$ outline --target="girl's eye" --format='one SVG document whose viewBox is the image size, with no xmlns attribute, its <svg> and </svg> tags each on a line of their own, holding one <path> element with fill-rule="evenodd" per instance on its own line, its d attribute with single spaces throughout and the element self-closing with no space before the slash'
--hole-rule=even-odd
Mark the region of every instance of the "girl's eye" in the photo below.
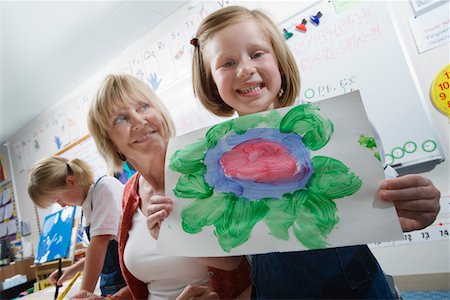
<svg viewBox="0 0 450 300">
<path fill-rule="evenodd" d="M 264 52 L 262 51 L 258 51 L 254 53 L 253 53 L 251 57 L 253 58 L 251 59 L 256 59 L 262 56 L 263 54 L 264 56 Z"/>
<path fill-rule="evenodd" d="M 232 61 L 227 61 L 223 63 L 222 66 L 222 67 L 229 68 L 227 67 L 232 67 L 234 64 L 234 62 Z"/>
<path fill-rule="evenodd" d="M 120 115 L 116 117 L 115 116 L 113 123 L 115 125 L 119 125 L 124 123 L 128 120 L 127 119 L 125 116 L 121 115 Z"/>
</svg>

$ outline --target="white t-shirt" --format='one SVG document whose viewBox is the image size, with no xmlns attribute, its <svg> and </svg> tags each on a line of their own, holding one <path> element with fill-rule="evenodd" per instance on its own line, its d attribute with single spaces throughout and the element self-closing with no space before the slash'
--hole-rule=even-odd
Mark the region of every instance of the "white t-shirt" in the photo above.
<svg viewBox="0 0 450 300">
<path fill-rule="evenodd" d="M 171 299 L 176 299 L 186 286 L 190 284 L 209 285 L 209 275 L 207 266 L 199 263 L 194 258 L 188 257 L 164 256 L 155 253 L 157 241 L 154 240 L 147 228 L 146 219 L 139 207 L 133 216 L 131 229 L 129 231 L 129 237 L 126 244 L 124 252 L 124 263 L 129 272 L 141 281 L 147 283 L 149 294 L 148 299 L 154 300 Z"/>
<path fill-rule="evenodd" d="M 90 186 L 87 196 L 82 206 L 84 218 L 84 226 L 90 226 L 90 232 L 91 238 L 100 235 L 111 235 L 117 240 L 118 231 L 121 214 L 121 203 L 124 186 L 120 181 L 113 177 L 109 176 L 105 176 L 98 181 L 96 185 L 94 184 Z"/>
</svg>

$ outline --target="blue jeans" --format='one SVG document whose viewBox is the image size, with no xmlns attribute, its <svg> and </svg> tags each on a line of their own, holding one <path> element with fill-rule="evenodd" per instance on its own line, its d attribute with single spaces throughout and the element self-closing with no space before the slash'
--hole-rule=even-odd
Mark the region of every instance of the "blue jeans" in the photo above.
<svg viewBox="0 0 450 300">
<path fill-rule="evenodd" d="M 297 252 L 275 253 L 256 255 L 251 257 L 253 287 L 252 292 L 252 299 L 356 299 L 360 298 L 371 299 L 394 299 L 391 290 L 379 265 L 367 246 L 356 246 Z"/>
</svg>

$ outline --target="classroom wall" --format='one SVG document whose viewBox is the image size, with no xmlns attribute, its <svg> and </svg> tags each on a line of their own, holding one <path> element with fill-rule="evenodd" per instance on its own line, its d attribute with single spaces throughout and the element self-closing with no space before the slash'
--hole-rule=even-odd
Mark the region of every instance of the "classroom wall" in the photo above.
<svg viewBox="0 0 450 300">
<path fill-rule="evenodd" d="M 20 219 L 30 222 L 32 234 L 22 239 L 33 242 L 35 248 L 39 237 L 38 224 L 50 210 L 38 210 L 38 218 L 34 207 L 26 192 L 27 173 L 30 166 L 39 157 L 52 155 L 58 151 L 49 135 L 49 144 L 42 145 L 39 151 L 30 158 L 18 157 L 14 147 L 26 141 L 42 128 L 43 133 L 48 126 L 52 126 L 52 119 L 57 123 L 61 115 L 77 124 L 76 128 L 66 128 L 65 139 L 66 144 L 87 134 L 86 124 L 83 122 L 89 101 L 95 93 L 97 86 L 104 76 L 111 72 L 135 72 L 136 58 L 142 56 L 145 50 L 151 48 L 159 40 L 168 40 L 171 33 L 182 31 L 182 35 L 192 34 L 201 19 L 187 17 L 191 12 L 184 6 L 148 34 L 128 48 L 120 55 L 63 98 L 56 104 L 7 140 L 11 154 L 10 159 L 14 167 L 11 171 L 7 163 L 8 174 L 13 174 L 17 201 L 16 205 Z M 449 272 L 448 258 L 449 244 L 448 240 L 444 241 L 417 243 L 391 247 L 374 247 L 373 251 L 386 271 L 393 275 L 419 274 Z M 174 118 L 179 134 L 224 120 L 214 117 L 208 113 L 194 100 L 190 86 L 191 82 L 189 64 L 185 64 L 186 69 L 173 76 L 172 81 L 157 92 L 169 107 Z M 419 85 L 427 100 L 432 77 L 448 63 L 449 43 L 422 54 L 418 54 L 408 23 L 413 14 L 409 1 L 395 1 L 389 4 L 401 36 L 402 42 L 411 60 L 412 65 L 416 72 Z M 229 1 L 238 4 L 253 8 L 261 8 L 268 11 L 281 23 L 295 13 L 309 7 L 313 2 L 300 1 L 280 2 L 256 1 Z M 448 217 L 449 173 L 449 165 L 448 160 L 423 175 L 431 179 L 447 198 L 442 199 L 441 204 L 444 208 L 441 217 Z M 430 102 L 425 100 L 425 105 L 433 120 L 447 156 L 449 158 L 449 127 L 448 118 L 436 111 Z M 210 12 L 220 6 L 216 0 L 205 3 L 206 11 Z M 2 145 L 1 152 L 6 149 Z M 67 107 L 72 109 L 72 114 Z"/>
<path fill-rule="evenodd" d="M 417 76 L 419 85 L 426 99 L 425 104 L 430 114 L 445 150 L 447 157 L 446 161 L 436 166 L 432 171 L 421 174 L 434 181 L 433 182 L 441 191 L 443 198 L 441 201 L 441 212 L 438 218 L 447 219 L 447 225 L 450 219 L 449 208 L 450 183 L 449 178 L 449 150 L 450 146 L 449 135 L 449 119 L 435 109 L 429 99 L 430 87 L 433 79 L 436 75 L 444 66 L 450 62 L 450 44 L 446 44 L 423 53 L 419 54 L 415 45 L 414 39 L 409 26 L 409 21 L 414 15 L 409 1 L 393 1 L 389 3 L 395 20 L 401 35 L 402 41 L 409 55 Z M 449 258 L 450 248 L 450 243 L 448 239 L 447 240 L 412 244 L 393 247 L 382 247 L 372 249 L 385 271 L 393 275 L 421 274 L 450 272 Z M 440 8 L 445 9 L 446 4 Z"/>
</svg>

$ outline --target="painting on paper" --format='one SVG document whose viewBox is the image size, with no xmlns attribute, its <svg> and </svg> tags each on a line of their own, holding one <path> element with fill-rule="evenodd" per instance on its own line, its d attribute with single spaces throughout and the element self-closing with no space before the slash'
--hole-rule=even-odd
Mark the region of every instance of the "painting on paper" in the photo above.
<svg viewBox="0 0 450 300">
<path fill-rule="evenodd" d="M 166 162 L 166 195 L 175 198 L 174 210 L 162 224 L 158 245 L 158 252 L 166 254 L 192 256 L 217 256 L 315 249 L 398 239 L 402 237 L 395 211 L 391 204 L 381 202 L 376 196 L 377 187 L 384 177 L 375 138 L 365 113 L 359 93 L 355 92 L 310 104 L 306 104 L 240 117 L 173 139 L 169 144 Z"/>
<path fill-rule="evenodd" d="M 69 255 L 70 244 L 72 239 L 72 232 L 76 207 L 68 206 L 47 216 L 44 221 L 40 238 L 37 254 L 35 258 L 35 264 L 39 264 L 55 260 L 61 258 L 67 258 Z"/>
</svg>

